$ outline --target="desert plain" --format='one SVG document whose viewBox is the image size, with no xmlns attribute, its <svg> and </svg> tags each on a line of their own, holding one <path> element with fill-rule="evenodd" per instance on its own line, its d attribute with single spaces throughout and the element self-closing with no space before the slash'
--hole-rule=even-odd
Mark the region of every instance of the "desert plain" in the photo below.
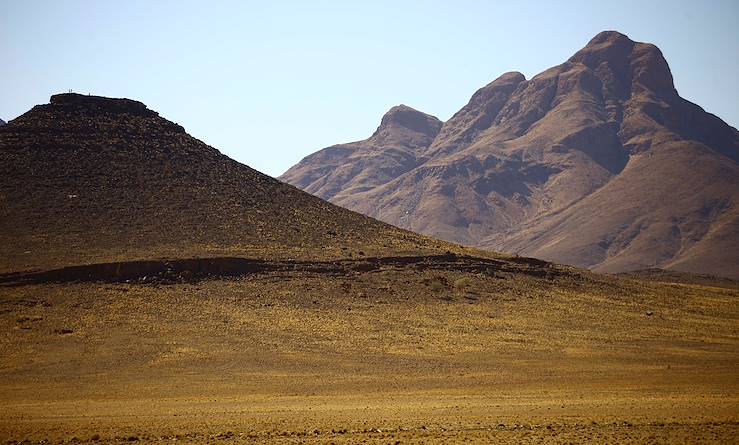
<svg viewBox="0 0 739 445">
<path fill-rule="evenodd" d="M 395 264 L 341 269 L 258 272 L 227 277 L 191 277 L 165 280 L 148 277 L 118 281 L 25 282 L 6 275 L 0 289 L 0 339 L 2 346 L 0 376 L 0 435 L 5 443 L 331 443 L 339 444 L 494 443 L 737 443 L 739 439 L 739 306 L 734 282 L 604 275 L 558 266 L 546 273 L 522 260 L 521 270 Z"/>
</svg>

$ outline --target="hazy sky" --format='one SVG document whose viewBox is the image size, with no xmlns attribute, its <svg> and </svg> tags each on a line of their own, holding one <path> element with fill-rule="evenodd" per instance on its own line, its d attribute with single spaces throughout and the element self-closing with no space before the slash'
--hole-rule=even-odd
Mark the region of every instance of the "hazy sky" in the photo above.
<svg viewBox="0 0 739 445">
<path fill-rule="evenodd" d="M 561 1 L 557 2 L 487 1 L 273 1 L 62 1 L 0 0 L 0 118 L 8 121 L 40 103 L 47 103 L 50 95 L 70 89 L 82 93 L 137 99 L 224 153 L 265 173 L 278 175 L 312 151 L 337 143 L 363 139 L 372 133 L 386 110 L 401 102 L 445 120 L 466 103 L 473 92 L 506 71 L 521 71 L 527 78 L 564 61 L 601 30 L 619 30 L 635 40 L 658 44 L 669 62 L 680 94 L 735 126 L 739 125 L 739 1 Z"/>
</svg>

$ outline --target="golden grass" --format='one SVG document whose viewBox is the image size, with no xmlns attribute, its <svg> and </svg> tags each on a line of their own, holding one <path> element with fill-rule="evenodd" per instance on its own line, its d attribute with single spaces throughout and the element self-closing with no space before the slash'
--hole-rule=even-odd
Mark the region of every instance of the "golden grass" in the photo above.
<svg viewBox="0 0 739 445">
<path fill-rule="evenodd" d="M 63 442 L 73 439 L 115 442 L 134 437 L 143 442 L 203 443 L 210 442 L 301 443 L 443 443 L 460 441 L 515 443 L 546 441 L 553 443 L 585 442 L 731 443 L 739 432 L 739 381 L 735 372 L 739 359 L 737 290 L 695 285 L 667 285 L 585 274 L 554 282 L 515 275 L 492 277 L 473 274 L 398 269 L 344 276 L 273 274 L 168 286 L 117 284 L 32 285 L 0 289 L 2 364 L 0 371 L 0 437 L 6 440 Z"/>
</svg>

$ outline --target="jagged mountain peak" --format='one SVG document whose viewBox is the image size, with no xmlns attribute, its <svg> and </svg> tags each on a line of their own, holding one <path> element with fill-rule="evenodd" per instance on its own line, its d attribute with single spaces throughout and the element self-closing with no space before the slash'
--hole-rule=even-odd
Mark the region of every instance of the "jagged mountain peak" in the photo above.
<svg viewBox="0 0 739 445">
<path fill-rule="evenodd" d="M 492 97 L 502 91 L 512 92 L 519 84 L 526 81 L 525 77 L 522 73 L 515 71 L 504 73 L 488 84 L 475 92 L 469 101 L 468 106 L 475 104 L 479 104 L 484 102 L 488 102 Z"/>
<path fill-rule="evenodd" d="M 463 145 L 468 144 L 492 125 L 499 113 L 508 101 L 510 97 L 521 84 L 526 82 L 525 76 L 519 72 L 513 71 L 505 73 L 474 93 L 467 104 L 450 118 L 443 126 L 428 151 L 428 157 L 435 157 L 453 152 Z"/>
<path fill-rule="evenodd" d="M 376 132 L 376 134 L 390 127 L 400 127 L 432 137 L 436 135 L 441 127 L 442 123 L 439 119 L 435 117 L 417 110 L 404 104 L 400 104 L 389 109 L 381 119 L 381 123 Z"/>
<path fill-rule="evenodd" d="M 615 31 L 604 31 L 595 36 L 586 46 L 577 52 L 569 59 L 568 63 L 581 63 L 597 73 L 609 71 L 617 78 L 612 81 L 633 84 L 632 90 L 646 89 L 659 95 L 672 96 L 676 95 L 673 79 L 669 66 L 658 46 L 649 43 L 635 42 L 625 35 Z"/>
<path fill-rule="evenodd" d="M 356 192 L 373 188 L 413 168 L 419 163 L 419 159 L 438 134 L 443 123 L 435 117 L 403 104 L 393 107 L 385 113 L 377 130 L 366 140 L 331 146 L 310 155 L 281 175 L 280 179 L 322 198 L 335 201 L 340 199 L 339 192 L 346 190 Z"/>
<path fill-rule="evenodd" d="M 601 32 L 596 35 L 587 43 L 586 47 L 592 47 L 605 45 L 622 44 L 631 44 L 635 43 L 626 35 L 614 30 L 606 30 Z"/>
<path fill-rule="evenodd" d="M 572 63 L 581 63 L 593 69 L 597 69 L 600 64 L 605 63 L 618 66 L 624 65 L 628 65 L 628 59 L 636 43 L 626 36 L 620 33 L 613 31 L 605 31 L 597 35 L 589 41 L 587 45 L 575 53 L 568 61 Z"/>
<path fill-rule="evenodd" d="M 502 74 L 487 86 L 493 85 L 497 83 L 508 82 L 520 82 L 526 80 L 525 75 L 518 71 L 511 71 Z"/>
</svg>

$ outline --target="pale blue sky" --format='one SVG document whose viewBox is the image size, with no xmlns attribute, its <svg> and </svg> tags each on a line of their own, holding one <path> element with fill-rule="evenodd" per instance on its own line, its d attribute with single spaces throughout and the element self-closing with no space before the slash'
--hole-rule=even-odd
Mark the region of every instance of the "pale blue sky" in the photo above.
<svg viewBox="0 0 739 445">
<path fill-rule="evenodd" d="M 277 176 L 306 155 L 328 145 L 367 138 L 390 106 L 403 103 L 446 120 L 467 101 L 473 92 L 506 71 L 519 70 L 528 77 L 565 60 L 601 30 L 619 30 L 635 40 L 658 44 L 671 66 L 679 93 L 735 126 L 739 123 L 739 30 L 739 2 L 733 0 L 681 1 L 570 1 L 566 2 L 476 1 L 317 1 L 313 2 L 183 1 L 64 1 L 0 0 L 0 118 L 10 120 L 39 103 L 47 103 L 51 94 L 72 89 L 76 92 L 139 99 L 163 116 L 184 126 L 188 132 L 232 157 L 266 173 Z"/>
</svg>

